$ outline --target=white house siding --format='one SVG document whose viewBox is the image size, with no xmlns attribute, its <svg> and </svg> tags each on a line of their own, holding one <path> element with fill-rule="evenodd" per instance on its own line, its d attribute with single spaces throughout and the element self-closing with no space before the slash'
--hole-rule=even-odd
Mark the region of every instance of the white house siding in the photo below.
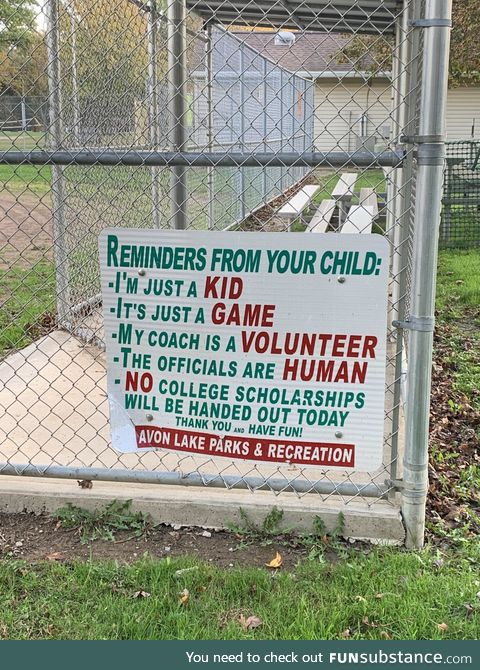
<svg viewBox="0 0 480 670">
<path fill-rule="evenodd" d="M 318 151 L 354 151 L 358 145 L 359 138 L 363 130 L 372 141 L 376 140 L 377 144 L 381 143 L 391 124 L 391 90 L 388 80 L 374 82 L 370 86 L 358 79 L 350 80 L 346 79 L 338 80 L 317 79 L 315 90 L 315 122 L 314 126 L 315 146 Z M 363 114 L 366 118 L 362 129 L 360 120 Z"/>
<path fill-rule="evenodd" d="M 360 79 L 336 81 L 319 78 L 316 82 L 315 93 L 315 146 L 318 151 L 332 151 L 337 150 L 354 151 L 358 144 L 358 138 L 361 132 L 359 120 L 362 114 L 366 114 L 368 118 L 367 137 L 376 138 L 377 144 L 381 144 L 386 129 L 391 123 L 391 90 L 387 81 L 374 82 L 367 97 L 368 86 Z M 475 119 L 475 138 L 480 140 L 480 87 L 476 88 L 460 88 L 450 89 L 448 93 L 446 116 L 446 128 L 447 140 L 471 139 L 472 133 L 472 126 Z"/>
<path fill-rule="evenodd" d="M 480 139 L 480 87 L 476 88 L 459 88 L 449 89 L 447 99 L 446 122 L 446 130 L 447 140 L 467 140 L 472 138 L 472 126 L 474 123 L 474 139 Z"/>
</svg>

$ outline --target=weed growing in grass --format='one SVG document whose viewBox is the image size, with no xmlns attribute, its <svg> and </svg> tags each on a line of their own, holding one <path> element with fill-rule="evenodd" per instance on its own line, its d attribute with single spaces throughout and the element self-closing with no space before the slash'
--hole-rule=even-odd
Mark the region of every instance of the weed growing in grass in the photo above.
<svg viewBox="0 0 480 670">
<path fill-rule="evenodd" d="M 258 543 L 264 546 L 272 543 L 273 539 L 281 535 L 284 536 L 291 533 L 292 529 L 282 529 L 281 525 L 284 515 L 283 511 L 274 505 L 259 527 L 243 508 L 239 508 L 240 522 L 227 522 L 227 528 L 233 533 L 241 537 L 242 542 L 241 545 L 245 546 L 249 544 Z"/>
<path fill-rule="evenodd" d="M 133 537 L 138 538 L 142 536 L 154 527 L 151 517 L 141 512 L 133 512 L 131 508 L 132 500 L 120 501 L 114 500 L 102 509 L 91 511 L 75 506 L 70 503 L 56 511 L 55 516 L 64 528 L 77 529 L 81 537 L 81 542 L 85 544 L 98 539 L 116 541 L 115 534 L 121 531 L 130 531 Z"/>
<path fill-rule="evenodd" d="M 283 510 L 273 506 L 260 525 L 255 524 L 244 509 L 240 508 L 240 523 L 227 523 L 228 529 L 239 537 L 240 541 L 236 548 L 240 549 L 253 544 L 258 544 L 262 546 L 274 544 L 298 548 L 307 550 L 309 558 L 318 558 L 322 556 L 326 548 L 329 547 L 338 553 L 344 550 L 341 540 L 344 530 L 344 515 L 340 512 L 334 529 L 329 532 L 321 516 L 315 516 L 313 523 L 313 533 L 300 533 L 291 527 L 283 528 L 282 523 L 284 516 Z"/>
</svg>

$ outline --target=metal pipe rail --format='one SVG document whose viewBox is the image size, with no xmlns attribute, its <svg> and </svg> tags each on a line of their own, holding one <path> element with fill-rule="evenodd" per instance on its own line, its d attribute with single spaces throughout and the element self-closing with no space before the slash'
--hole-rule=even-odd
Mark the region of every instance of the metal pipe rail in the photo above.
<svg viewBox="0 0 480 670">
<path fill-rule="evenodd" d="M 288 481 L 284 479 L 275 479 L 255 477 L 246 477 L 227 475 L 216 475 L 192 473 L 184 474 L 173 472 L 163 472 L 132 470 L 46 465 L 18 464 L 2 463 L 0 467 L 0 475 L 57 478 L 68 479 L 140 483 L 202 487 L 208 486 L 225 489 L 260 490 L 280 492 L 314 493 L 326 495 L 333 494 L 338 495 L 367 497 L 386 499 L 393 485 L 387 483 L 383 484 L 357 484 L 353 482 L 315 482 L 304 480 L 298 480 Z"/>
<path fill-rule="evenodd" d="M 304 167 L 356 167 L 361 168 L 390 167 L 402 167 L 405 155 L 405 151 L 386 151 L 378 153 L 365 151 L 347 152 L 309 152 L 305 153 L 285 152 L 272 153 L 216 152 L 171 152 L 140 150 L 136 151 L 128 150 L 70 150 L 61 149 L 57 150 L 10 151 L 0 152 L 0 164 L 63 165 L 141 166 L 188 167 L 285 167 L 289 166 Z"/>
</svg>

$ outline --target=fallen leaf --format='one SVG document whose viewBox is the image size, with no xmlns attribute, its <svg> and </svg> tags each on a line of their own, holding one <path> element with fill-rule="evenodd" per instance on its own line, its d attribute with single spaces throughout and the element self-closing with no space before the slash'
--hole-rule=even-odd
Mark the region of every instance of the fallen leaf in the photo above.
<svg viewBox="0 0 480 670">
<path fill-rule="evenodd" d="M 375 593 L 375 598 L 379 600 L 383 598 L 386 595 L 383 593 L 377 593 L 376 595 Z"/>
<path fill-rule="evenodd" d="M 464 605 L 465 611 L 466 609 L 467 616 L 473 614 L 474 610 L 473 606 L 469 603 L 465 603 Z"/>
<path fill-rule="evenodd" d="M 367 599 L 364 597 L 360 595 L 356 595 L 358 596 L 355 596 L 355 600 L 361 602 L 367 602 Z"/>
<path fill-rule="evenodd" d="M 340 637 L 344 639 L 346 639 L 350 638 L 351 634 L 351 630 L 348 628 L 346 629 L 340 633 Z"/>
<path fill-rule="evenodd" d="M 180 603 L 184 606 L 188 603 L 190 595 L 189 591 L 186 589 L 185 589 L 179 594 L 180 596 Z"/>
<path fill-rule="evenodd" d="M 63 556 L 63 553 L 61 552 L 54 552 L 52 553 L 47 555 L 46 558 L 47 561 L 57 561 L 62 560 Z"/>
<path fill-rule="evenodd" d="M 239 621 L 242 627 L 246 630 L 255 629 L 262 625 L 261 619 L 253 615 L 246 618 L 243 614 L 240 614 Z"/>
<path fill-rule="evenodd" d="M 439 623 L 441 624 L 437 624 L 437 629 L 442 632 L 448 630 L 448 624 L 444 623 Z"/>
<path fill-rule="evenodd" d="M 479 590 L 476 594 L 476 598 L 480 599 L 480 592 Z"/>
<path fill-rule="evenodd" d="M 268 563 L 265 565 L 268 567 L 274 569 L 281 567 L 282 563 L 282 558 L 279 552 L 277 550 L 276 555 L 277 556 Z"/>
<path fill-rule="evenodd" d="M 386 631 L 381 631 L 380 633 L 380 637 L 383 639 L 390 640 L 391 638 L 390 634 Z"/>
<path fill-rule="evenodd" d="M 147 598 L 151 596 L 151 594 L 150 593 L 143 590 L 139 590 L 139 591 L 134 592 L 133 597 L 136 598 L 140 599 L 143 598 Z"/>
<path fill-rule="evenodd" d="M 93 487 L 93 482 L 90 480 L 77 480 L 77 482 L 80 488 L 85 489 L 92 489 Z"/>
</svg>

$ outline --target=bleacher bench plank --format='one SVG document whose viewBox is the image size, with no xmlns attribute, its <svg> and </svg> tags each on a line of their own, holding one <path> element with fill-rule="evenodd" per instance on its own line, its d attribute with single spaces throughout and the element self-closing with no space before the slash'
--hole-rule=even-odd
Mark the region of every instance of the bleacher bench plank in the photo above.
<svg viewBox="0 0 480 670">
<path fill-rule="evenodd" d="M 306 185 L 299 191 L 286 203 L 282 206 L 278 212 L 278 215 L 290 219 L 299 216 L 302 212 L 311 202 L 316 193 L 320 190 L 320 185 Z"/>
<path fill-rule="evenodd" d="M 374 216 L 374 211 L 372 206 L 354 205 L 350 209 L 346 220 L 341 230 L 341 233 L 353 234 L 366 234 L 371 233 Z"/>
<path fill-rule="evenodd" d="M 373 214 L 374 218 L 378 218 L 378 202 L 376 193 L 373 188 L 361 188 L 359 198 L 359 204 L 363 206 L 371 206 L 373 209 Z"/>
<path fill-rule="evenodd" d="M 355 183 L 358 177 L 357 173 L 343 173 L 340 177 L 332 192 L 332 198 L 338 200 L 351 199 L 353 195 Z"/>
<path fill-rule="evenodd" d="M 307 232 L 324 233 L 327 229 L 337 204 L 335 200 L 331 199 L 323 200 L 315 212 L 308 226 Z"/>
</svg>

